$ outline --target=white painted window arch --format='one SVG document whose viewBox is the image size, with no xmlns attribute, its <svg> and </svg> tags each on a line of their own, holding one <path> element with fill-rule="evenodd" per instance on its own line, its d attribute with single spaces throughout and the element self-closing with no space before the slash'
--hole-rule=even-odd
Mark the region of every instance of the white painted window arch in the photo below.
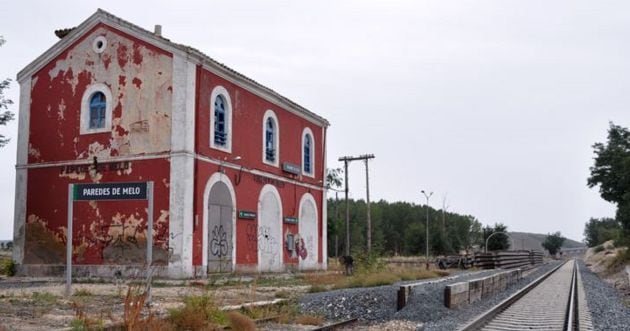
<svg viewBox="0 0 630 331">
<path fill-rule="evenodd" d="M 210 147 L 219 150 L 229 153 L 232 153 L 232 119 L 233 111 L 231 99 L 227 89 L 220 85 L 213 88 L 210 98 Z"/>
<path fill-rule="evenodd" d="M 310 128 L 306 127 L 303 131 L 302 136 L 301 152 L 302 158 L 302 173 L 307 176 L 314 177 L 315 171 L 315 143 L 314 136 Z"/>
<path fill-rule="evenodd" d="M 83 94 L 81 103 L 80 126 L 80 134 L 88 134 L 110 132 L 112 123 L 112 108 L 113 100 L 111 90 L 106 84 L 100 83 L 96 83 L 89 86 Z"/>
<path fill-rule="evenodd" d="M 280 134 L 280 126 L 275 112 L 271 110 L 267 110 L 263 116 L 262 129 L 262 159 L 263 163 L 279 167 L 280 150 L 279 146 Z"/>
</svg>

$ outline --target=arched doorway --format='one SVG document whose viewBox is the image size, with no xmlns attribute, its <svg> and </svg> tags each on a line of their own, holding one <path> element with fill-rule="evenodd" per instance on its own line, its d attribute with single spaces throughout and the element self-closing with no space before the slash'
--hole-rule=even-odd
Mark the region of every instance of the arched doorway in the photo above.
<svg viewBox="0 0 630 331">
<path fill-rule="evenodd" d="M 282 209 L 280 197 L 278 191 L 274 186 L 267 184 L 262 189 L 259 197 L 258 208 L 258 268 L 259 272 L 264 272 L 281 271 L 283 267 L 282 236 Z"/>
<path fill-rule="evenodd" d="M 214 174 L 208 182 L 206 189 L 206 201 L 204 223 L 204 229 L 203 262 L 207 263 L 207 273 L 229 272 L 233 271 L 234 259 L 234 226 L 235 212 L 234 193 L 228 178 L 222 178 L 221 174 Z"/>
<path fill-rule="evenodd" d="M 318 256 L 319 240 L 317 218 L 317 210 L 315 201 L 311 194 L 305 193 L 300 201 L 299 214 L 299 223 L 298 227 L 299 237 L 296 243 L 298 248 L 299 269 L 304 270 L 317 269 L 318 265 Z"/>
</svg>

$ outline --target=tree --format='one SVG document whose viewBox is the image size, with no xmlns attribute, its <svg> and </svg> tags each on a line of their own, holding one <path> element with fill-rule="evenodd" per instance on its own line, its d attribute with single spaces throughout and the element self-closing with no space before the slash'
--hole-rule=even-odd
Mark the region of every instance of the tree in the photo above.
<svg viewBox="0 0 630 331">
<path fill-rule="evenodd" d="M 10 84 L 11 80 L 10 79 L 6 79 L 0 82 L 0 125 L 5 125 L 14 118 L 14 114 L 8 110 L 8 106 L 14 102 L 7 98 L 4 93 L 4 90 L 8 88 Z M 3 136 L 5 135 L 0 134 L 0 147 L 4 146 L 8 143 L 10 139 Z M 5 42 L 4 38 L 0 35 L 0 46 L 2 46 Z"/>
<path fill-rule="evenodd" d="M 605 200 L 617 204 L 616 220 L 621 223 L 626 235 L 630 234 L 630 131 L 626 128 L 615 125 L 611 121 L 608 133 L 608 140 L 606 144 L 602 143 L 596 143 L 592 146 L 595 154 L 594 165 L 590 168 L 591 176 L 587 179 L 587 184 L 590 188 L 598 186 L 601 197 Z"/>
<path fill-rule="evenodd" d="M 333 168 L 328 168 L 326 172 L 326 188 L 330 189 L 331 188 L 338 189 L 342 187 L 343 183 L 342 174 L 343 176 L 343 169 L 339 168 L 331 169 Z"/>
<path fill-rule="evenodd" d="M 542 244 L 543 248 L 544 248 L 549 251 L 550 255 L 555 256 L 562 246 L 566 238 L 562 237 L 562 236 L 560 232 L 559 231 L 552 234 L 548 234 Z"/>
<path fill-rule="evenodd" d="M 484 227 L 483 232 L 484 246 L 487 239 L 487 247 L 489 251 L 502 250 L 508 250 L 510 247 L 510 238 L 506 235 L 507 231 L 507 226 L 501 223 L 495 223 L 494 227 L 488 226 Z M 503 234 L 497 234 L 490 237 L 493 233 L 499 233 L 499 232 Z"/>
<path fill-rule="evenodd" d="M 592 218 L 585 224 L 584 235 L 584 241 L 588 247 L 593 247 L 601 244 L 609 240 L 617 240 L 621 238 L 622 228 L 619 222 L 612 218 L 602 218 L 600 219 Z"/>
</svg>

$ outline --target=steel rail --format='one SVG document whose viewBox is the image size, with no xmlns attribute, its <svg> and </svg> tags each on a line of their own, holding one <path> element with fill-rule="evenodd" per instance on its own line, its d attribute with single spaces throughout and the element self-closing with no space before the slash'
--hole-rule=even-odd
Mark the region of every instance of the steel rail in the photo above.
<svg viewBox="0 0 630 331">
<path fill-rule="evenodd" d="M 575 262 L 573 268 L 571 282 L 571 287 L 567 311 L 566 322 L 564 329 L 570 331 L 575 330 L 579 330 L 578 322 L 579 324 L 579 319 L 575 318 L 577 313 L 577 262 Z"/>
<path fill-rule="evenodd" d="M 324 326 L 314 329 L 312 330 L 315 331 L 329 331 L 336 330 L 341 327 L 347 326 L 356 323 L 358 320 L 358 318 L 352 318 L 350 319 L 344 320 Z"/>
<path fill-rule="evenodd" d="M 495 306 L 459 329 L 459 331 L 466 331 L 479 330 L 498 315 L 520 299 L 545 280 L 568 262 L 570 261 L 561 264 L 533 281 L 522 289 L 518 291 Z"/>
</svg>

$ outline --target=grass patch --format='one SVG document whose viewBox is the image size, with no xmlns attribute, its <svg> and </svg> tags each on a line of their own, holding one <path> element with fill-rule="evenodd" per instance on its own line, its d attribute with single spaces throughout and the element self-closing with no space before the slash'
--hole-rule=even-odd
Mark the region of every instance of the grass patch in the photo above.
<svg viewBox="0 0 630 331">
<path fill-rule="evenodd" d="M 14 261 L 10 258 L 2 258 L 4 259 L 0 259 L 0 274 L 8 276 L 14 276 L 16 271 L 16 265 Z"/>
<path fill-rule="evenodd" d="M 312 274 L 305 276 L 305 281 L 311 285 L 309 292 L 313 293 L 325 291 L 330 288 L 335 289 L 363 287 L 373 287 L 377 286 L 390 285 L 400 281 L 408 281 L 444 277 L 449 275 L 449 271 L 439 270 L 411 269 L 406 268 L 404 269 L 394 269 L 371 272 L 366 272 L 356 273 L 352 276 L 348 277 L 340 274 Z"/>
<path fill-rule="evenodd" d="M 207 295 L 200 296 L 191 296 L 184 298 L 184 305 L 182 308 L 169 310 L 168 320 L 176 330 L 194 330 L 209 329 L 228 324 L 229 319 L 225 312 L 220 311 L 213 298 Z"/>
<path fill-rule="evenodd" d="M 287 299 L 291 296 L 289 291 L 287 290 L 280 290 L 275 293 L 275 296 L 276 298 Z"/>
<path fill-rule="evenodd" d="M 93 293 L 87 289 L 79 289 L 75 291 L 74 290 L 73 296 L 81 297 L 92 296 L 93 296 Z"/>
<path fill-rule="evenodd" d="M 313 285 L 310 285 L 312 286 L 308 289 L 308 293 L 315 293 L 324 292 L 328 290 L 329 289 L 325 286 L 317 284 Z"/>
<path fill-rule="evenodd" d="M 31 296 L 31 298 L 35 303 L 46 304 L 51 304 L 56 302 L 58 298 L 58 296 L 48 292 L 33 292 Z"/>
<path fill-rule="evenodd" d="M 599 245 L 594 248 L 594 253 L 599 253 L 605 250 L 605 249 L 603 245 Z"/>
</svg>

